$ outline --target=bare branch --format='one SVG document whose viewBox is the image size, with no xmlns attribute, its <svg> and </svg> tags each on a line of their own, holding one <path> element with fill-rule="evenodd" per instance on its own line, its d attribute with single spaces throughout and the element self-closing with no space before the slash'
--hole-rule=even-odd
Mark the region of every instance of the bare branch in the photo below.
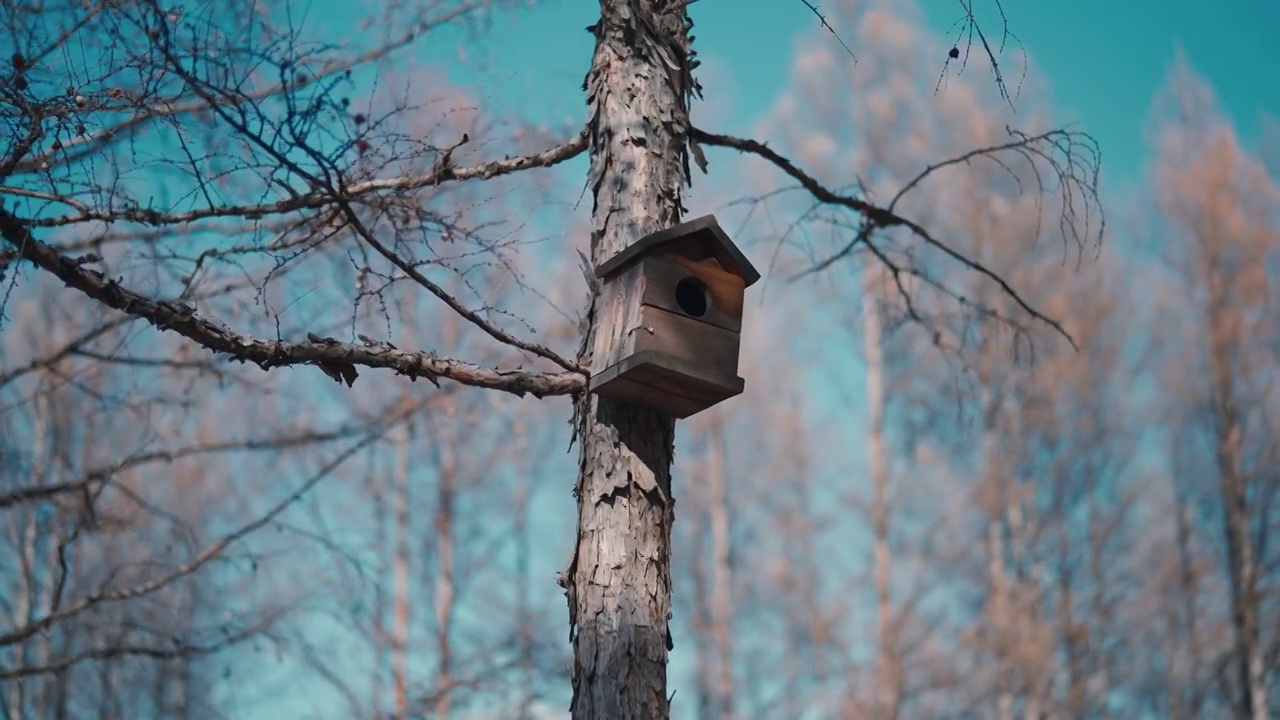
<svg viewBox="0 0 1280 720">
<path fill-rule="evenodd" d="M 225 326 L 204 318 L 184 303 L 152 300 L 124 287 L 117 281 L 85 267 L 36 239 L 17 217 L 0 208 L 0 236 L 17 250 L 19 256 L 30 261 L 91 298 L 111 308 L 143 319 L 161 330 L 171 330 L 215 352 L 226 353 L 236 360 L 253 362 L 265 370 L 282 366 L 306 364 L 318 365 L 333 377 L 336 371 L 349 386 L 356 377 L 355 365 L 393 369 L 413 379 L 423 376 L 434 383 L 441 377 L 468 385 L 506 391 L 520 396 L 531 394 L 537 397 L 573 394 L 585 388 L 586 370 L 578 369 L 560 373 L 540 373 L 491 369 L 429 353 L 404 351 L 387 344 L 369 340 L 357 345 L 316 337 L 304 342 L 259 339 L 238 333 Z"/>
<path fill-rule="evenodd" d="M 114 329 L 130 322 L 135 318 L 123 317 L 100 324 L 72 339 L 56 350 L 44 356 L 33 359 L 25 365 L 7 370 L 0 374 L 0 388 L 33 371 L 54 365 L 66 357 L 83 352 L 84 346 Z M 0 252 L 0 270 L 7 255 L 16 255 L 16 250 L 6 249 Z"/>
<path fill-rule="evenodd" d="M 888 207 L 883 208 L 860 198 L 833 191 L 765 144 L 757 141 L 710 133 L 694 128 L 691 133 L 694 140 L 703 144 L 721 146 L 756 155 L 766 160 L 794 179 L 820 203 L 847 208 L 861 214 L 863 220 L 853 239 L 833 255 L 815 264 L 805 274 L 821 271 L 853 253 L 859 245 L 869 244 L 872 234 L 879 230 L 901 227 L 957 263 L 993 283 L 1032 318 L 1049 326 L 1075 346 L 1074 340 L 1061 324 L 1037 310 L 997 273 L 982 262 L 963 253 L 936 238 L 923 226 L 895 212 L 899 199 L 939 168 L 967 162 L 977 157 L 989 157 L 1008 151 L 1035 159 L 1047 160 L 1063 186 L 1064 207 L 1061 225 L 1065 237 L 1073 237 L 1079 246 L 1084 236 L 1091 234 L 1091 223 L 1098 201 L 1098 153 L 1096 145 L 1087 134 L 1066 130 L 1054 130 L 1033 137 L 1009 129 L 1015 140 L 1002 145 L 975 151 L 929 167 L 900 190 Z M 1096 241 L 1101 241 L 1105 223 L 1098 205 L 1096 212 L 1100 218 Z M 1042 191 L 1046 188 L 1037 168 L 1037 180 Z M 1053 156 L 1056 151 L 1065 157 L 1060 160 Z M 1085 225 L 1082 232 L 1078 225 L 1081 221 Z"/>
<path fill-rule="evenodd" d="M 186 115 L 208 109 L 211 104 L 204 99 L 193 101 L 177 98 L 161 99 L 132 108 L 130 116 L 101 130 L 64 141 L 58 150 L 51 150 L 23 160 L 14 167 L 15 172 L 45 171 L 53 167 L 74 162 L 101 151 L 133 130 L 147 122 Z M 414 43 L 429 31 L 487 7 L 485 2 L 466 2 L 434 17 L 422 17 L 416 22 L 408 23 L 406 30 L 389 41 L 355 56 L 327 63 L 307 76 L 272 85 L 239 98 L 246 101 L 263 100 L 320 84 L 358 67 L 375 62 Z M 35 59 L 43 57 L 63 43 L 98 14 L 109 3 L 101 3 L 83 16 L 57 40 L 36 54 Z M 98 109 L 87 104 L 85 109 Z"/>
<path fill-rule="evenodd" d="M 163 660 L 211 655 L 259 635 L 277 619 L 281 613 L 271 614 L 247 627 L 221 635 L 218 641 L 205 644 L 184 642 L 176 638 L 172 647 L 162 647 L 154 645 L 116 644 L 84 650 L 41 665 L 24 665 L 12 668 L 0 668 L 0 681 L 14 680 L 39 675 L 61 672 L 86 661 L 126 657 L 146 657 L 152 659 Z"/>
<path fill-rule="evenodd" d="M 585 370 L 551 350 L 541 345 L 521 340 L 495 326 L 465 306 L 440 286 L 432 281 L 420 272 L 411 264 L 392 251 L 379 241 L 347 203 L 341 203 L 350 224 L 367 244 L 416 282 L 442 301 L 463 318 L 499 341 L 551 361 L 568 370 L 585 374 Z"/>
<path fill-rule="evenodd" d="M 832 34 L 846 52 L 856 63 L 857 59 L 856 55 L 839 35 L 823 14 L 819 10 L 817 6 L 808 0 L 800 0 L 819 20 L 822 26 Z"/>
<path fill-rule="evenodd" d="M 355 454 L 381 438 L 396 422 L 385 422 L 363 438 L 345 449 L 304 482 L 298 488 L 269 509 L 266 513 L 226 535 L 216 542 L 204 548 L 187 562 L 164 575 L 148 582 L 115 590 L 101 589 L 75 604 L 63 609 L 52 611 L 0 635 L 0 647 L 24 641 L 39 632 L 102 603 L 117 602 L 149 595 L 195 572 L 222 553 L 227 547 L 266 526 L 315 487 Z M 394 420 L 398 423 L 407 413 L 399 413 Z"/>
<path fill-rule="evenodd" d="M 321 444 L 355 436 L 367 431 L 367 423 L 326 432 L 309 432 L 295 435 L 236 441 L 210 442 L 169 450 L 155 451 L 135 454 L 115 463 L 88 471 L 79 479 L 63 482 L 21 488 L 0 494 L 0 508 L 5 508 L 28 502 L 46 500 L 61 494 L 86 489 L 109 480 L 124 471 L 148 464 L 159 462 L 172 463 L 183 458 L 236 451 L 265 451 L 276 452 L 290 448 L 314 444 Z"/>
<path fill-rule="evenodd" d="M 529 169 L 551 167 L 571 159 L 582 153 L 586 147 L 585 134 L 580 134 L 571 140 L 536 154 L 490 161 L 478 165 L 458 168 L 446 163 L 438 165 L 425 173 L 357 182 L 344 186 L 340 195 L 318 190 L 260 205 L 232 205 L 204 207 L 180 213 L 162 213 L 147 208 L 131 207 L 108 209 L 85 209 L 77 214 L 30 221 L 32 227 L 53 227 L 93 221 L 129 221 L 152 225 L 171 225 L 192 223 L 207 218 L 224 217 L 257 218 L 331 206 L 335 202 L 352 201 L 369 194 L 391 191 L 409 191 L 453 181 L 484 180 Z"/>
</svg>

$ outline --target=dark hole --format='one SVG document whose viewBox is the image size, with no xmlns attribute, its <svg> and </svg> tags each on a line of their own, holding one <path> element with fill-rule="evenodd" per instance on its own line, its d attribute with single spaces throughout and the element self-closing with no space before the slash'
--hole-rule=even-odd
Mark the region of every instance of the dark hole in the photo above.
<svg viewBox="0 0 1280 720">
<path fill-rule="evenodd" d="M 684 312 L 693 317 L 702 317 L 708 309 L 707 287 L 699 280 L 692 277 L 687 277 L 678 282 L 675 289 L 675 297 L 677 306 Z"/>
</svg>

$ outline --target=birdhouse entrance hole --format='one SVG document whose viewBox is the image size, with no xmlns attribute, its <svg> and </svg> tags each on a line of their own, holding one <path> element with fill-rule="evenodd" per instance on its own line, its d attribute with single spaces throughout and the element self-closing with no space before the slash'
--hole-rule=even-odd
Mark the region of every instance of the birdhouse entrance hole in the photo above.
<svg viewBox="0 0 1280 720">
<path fill-rule="evenodd" d="M 696 278 L 692 277 L 685 277 L 678 282 L 675 289 L 675 298 L 677 306 L 686 314 L 696 318 L 704 316 L 708 309 L 708 290 L 705 284 Z"/>
</svg>

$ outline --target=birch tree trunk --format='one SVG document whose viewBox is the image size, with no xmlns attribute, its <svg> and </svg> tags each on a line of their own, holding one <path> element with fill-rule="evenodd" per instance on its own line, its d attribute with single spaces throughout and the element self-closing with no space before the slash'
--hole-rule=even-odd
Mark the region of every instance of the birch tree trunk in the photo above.
<svg viewBox="0 0 1280 720">
<path fill-rule="evenodd" d="M 1173 720 L 1200 717 L 1203 703 L 1202 687 L 1203 665 L 1198 616 L 1199 574 L 1193 554 L 1192 520 L 1183 489 L 1174 488 L 1177 559 L 1177 589 L 1181 602 L 1182 617 L 1179 623 L 1179 631 L 1185 634 L 1185 646 L 1187 669 L 1181 678 L 1170 678 L 1170 689 L 1177 699 L 1177 704 L 1171 703 Z"/>
<path fill-rule="evenodd" d="M 1234 353 L 1242 354 L 1241 322 L 1239 308 L 1230 307 L 1226 299 L 1225 282 L 1217 266 L 1221 261 L 1215 257 L 1204 263 L 1209 296 L 1211 397 L 1216 459 L 1220 480 L 1230 588 L 1231 614 L 1237 670 L 1241 689 L 1242 717 L 1248 720 L 1266 720 L 1268 706 L 1258 604 L 1258 569 L 1250 531 L 1248 497 L 1243 458 L 1243 424 L 1236 400 L 1237 390 L 1231 359 Z"/>
<path fill-rule="evenodd" d="M 373 655 L 370 665 L 370 699 L 369 706 L 372 710 L 375 720 L 382 720 L 386 715 L 383 709 L 385 700 L 384 682 L 386 649 L 388 642 L 388 634 L 386 630 L 386 593 L 383 586 L 386 574 L 386 567 L 379 565 L 378 582 L 373 584 L 372 595 L 371 631 L 373 642 Z M 383 492 L 374 492 L 372 501 L 374 529 L 374 536 L 379 539 L 379 548 L 387 536 L 387 507 L 382 498 Z M 391 489 L 394 492 L 394 482 Z"/>
<path fill-rule="evenodd" d="M 987 569 L 990 598 L 988 608 L 988 621 L 993 632 L 997 657 L 994 689 L 995 693 L 996 717 L 1000 720 L 1014 720 L 1014 696 L 1011 688 L 1010 635 L 1008 629 L 1012 623 L 1013 604 L 1009 578 L 1006 570 L 1003 528 L 1007 506 L 1008 490 L 1004 480 L 996 443 L 997 406 L 988 379 L 983 378 L 981 392 L 983 423 L 983 453 L 988 494 L 986 539 Z"/>
<path fill-rule="evenodd" d="M 413 423 L 405 423 L 398 438 L 396 466 L 394 472 L 393 512 L 395 525 L 393 572 L 393 627 L 391 636 L 393 701 L 394 719 L 399 720 L 407 717 L 408 710 L 407 651 L 410 615 L 409 567 L 410 563 L 409 532 L 409 473 L 410 453 L 413 437 Z"/>
<path fill-rule="evenodd" d="M 732 664 L 733 610 L 730 530 L 727 485 L 727 471 L 724 453 L 724 430 L 722 418 L 719 414 L 712 416 L 709 428 L 709 450 L 707 479 L 709 496 L 707 510 L 711 528 L 713 560 L 712 577 L 712 633 L 716 649 L 715 702 L 715 717 L 727 720 L 734 718 L 734 698 L 735 692 Z"/>
<path fill-rule="evenodd" d="M 574 653 L 572 716 L 575 720 L 669 717 L 666 670 L 670 642 L 670 535 L 674 514 L 670 483 L 674 436 L 674 417 L 585 394 L 579 399 L 577 432 L 581 447 L 579 476 L 576 488 L 579 512 L 577 547 L 566 578 Z M 586 82 L 589 111 L 590 185 L 594 196 L 591 262 L 597 266 L 646 234 L 679 223 L 683 209 L 679 198 L 687 178 L 688 101 L 693 91 L 689 21 L 683 3 L 656 3 L 649 0 L 601 0 L 601 20 L 590 28 L 597 44 Z M 626 332 L 613 309 L 592 305 L 584 351 L 608 353 Z"/>
<path fill-rule="evenodd" d="M 875 669 L 874 720 L 891 720 L 897 717 L 902 685 L 895 620 L 891 603 L 891 557 L 889 543 L 888 477 L 883 435 L 885 399 L 883 369 L 883 333 L 877 300 L 880 296 L 882 271 L 868 263 L 863 270 L 863 319 L 864 347 L 867 368 L 865 381 L 869 414 L 868 441 L 868 461 L 872 482 L 873 570 L 877 601 L 877 655 Z"/>
<path fill-rule="evenodd" d="M 534 616 L 531 598 L 530 575 L 532 540 L 529 527 L 530 511 L 529 504 L 533 489 L 532 467 L 525 466 L 525 471 L 516 473 L 516 485 L 513 495 L 513 534 L 515 542 L 515 575 L 516 611 L 518 619 L 519 665 L 520 671 L 519 710 L 516 720 L 529 720 L 531 706 L 536 694 L 535 657 Z M 515 458 L 529 458 L 527 434 L 523 418 L 517 416 L 513 423 L 512 430 Z"/>
<path fill-rule="evenodd" d="M 435 522 L 435 540 L 438 562 L 435 584 L 436 645 L 438 660 L 435 683 L 434 719 L 445 720 L 450 716 L 454 682 L 452 650 L 452 622 L 456 599 L 456 583 L 454 557 L 454 542 L 455 511 L 458 479 L 458 438 L 457 434 L 458 408 L 454 397 L 444 398 L 444 412 L 439 449 L 438 495 Z M 458 327 L 455 317 L 450 317 L 445 323 L 443 340 L 447 347 L 456 348 Z"/>
</svg>

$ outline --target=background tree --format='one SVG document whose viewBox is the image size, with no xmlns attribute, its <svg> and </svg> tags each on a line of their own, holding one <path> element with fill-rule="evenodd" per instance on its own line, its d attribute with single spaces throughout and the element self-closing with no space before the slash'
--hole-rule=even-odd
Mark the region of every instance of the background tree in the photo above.
<svg viewBox="0 0 1280 720">
<path fill-rule="evenodd" d="M 1154 170 L 1154 193 L 1175 243 L 1168 249 L 1169 260 L 1185 290 L 1169 307 L 1180 315 L 1183 344 L 1177 349 L 1182 363 L 1178 370 L 1197 374 L 1173 410 L 1177 441 L 1179 495 L 1203 483 L 1184 484 L 1197 475 L 1216 479 L 1217 491 L 1211 502 L 1219 524 L 1231 643 L 1224 656 L 1209 660 L 1226 687 L 1235 715 L 1253 720 L 1271 714 L 1274 706 L 1266 656 L 1271 631 L 1262 620 L 1274 580 L 1266 569 L 1273 565 L 1268 539 L 1276 511 L 1275 355 L 1267 350 L 1275 335 L 1274 295 L 1280 189 L 1260 161 L 1242 154 L 1232 129 L 1217 118 L 1211 91 L 1181 63 L 1174 67 L 1169 86 L 1155 111 L 1161 115 L 1154 136 L 1159 154 Z"/>
</svg>

